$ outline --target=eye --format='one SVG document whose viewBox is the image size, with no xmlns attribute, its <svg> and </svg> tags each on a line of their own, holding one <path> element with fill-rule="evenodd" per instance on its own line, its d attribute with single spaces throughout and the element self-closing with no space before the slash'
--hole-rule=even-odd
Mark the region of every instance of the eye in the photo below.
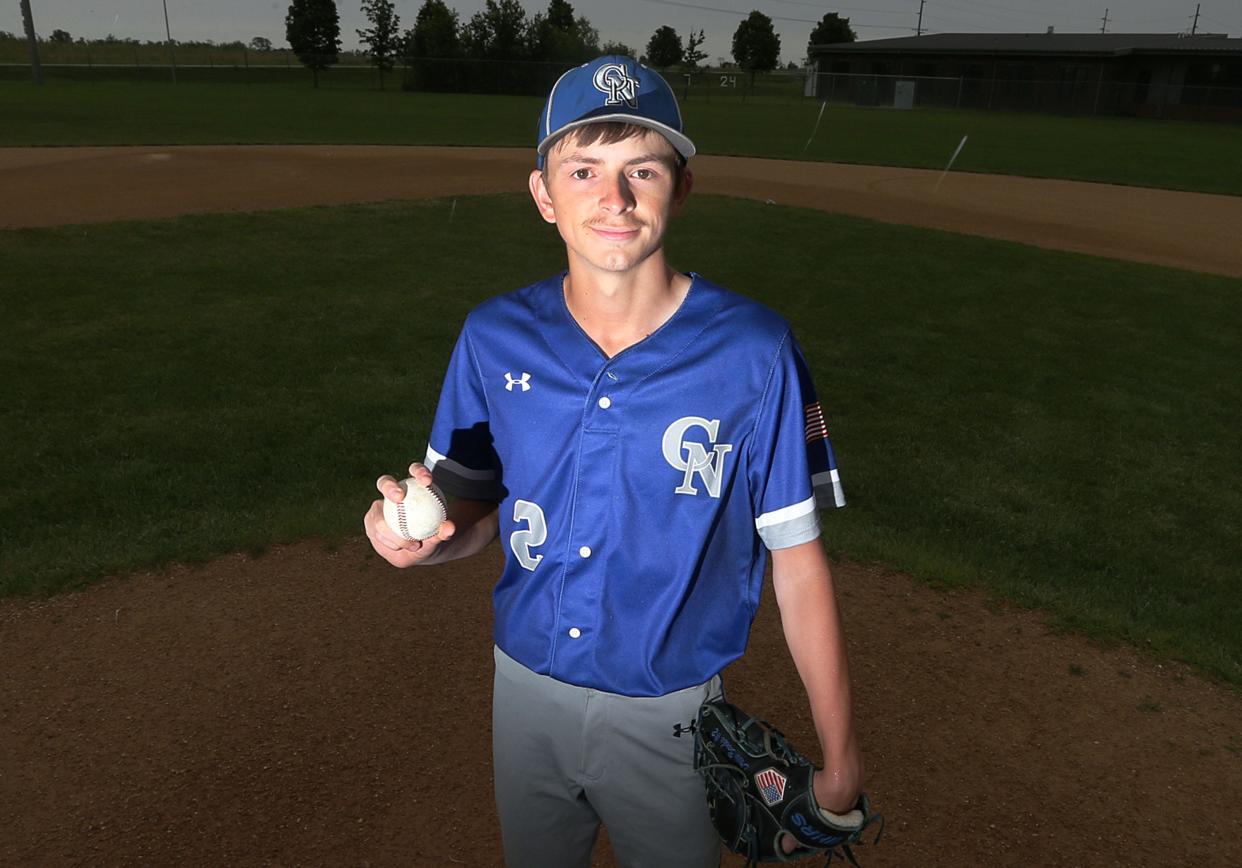
<svg viewBox="0 0 1242 868">
<path fill-rule="evenodd" d="M 646 168 L 639 168 L 634 171 L 634 176 L 640 180 L 650 180 L 655 177 L 655 173 L 652 169 Z"/>
<path fill-rule="evenodd" d="M 587 180 L 590 176 L 590 169 L 586 167 L 581 167 L 571 172 L 571 177 L 580 180 Z"/>
</svg>

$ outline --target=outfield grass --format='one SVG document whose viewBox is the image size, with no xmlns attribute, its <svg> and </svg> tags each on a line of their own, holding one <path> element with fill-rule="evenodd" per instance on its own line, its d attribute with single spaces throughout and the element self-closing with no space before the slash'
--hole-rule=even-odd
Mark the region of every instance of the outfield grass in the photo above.
<svg viewBox="0 0 1242 868">
<path fill-rule="evenodd" d="M 817 102 L 690 100 L 683 106 L 688 129 L 703 152 L 942 169 L 964 135 L 970 137 L 954 168 L 961 170 L 1074 179 L 1242 195 L 1242 130 L 1237 125 L 936 110 L 916 111 L 830 106 L 808 149 L 820 107 Z M 540 98 L 384 92 L 358 87 L 363 78 L 337 70 L 325 74 L 320 91 L 304 83 L 259 85 L 147 82 L 51 82 L 39 90 L 26 82 L 0 81 L 0 146 L 235 143 L 340 143 L 532 146 Z"/>
<path fill-rule="evenodd" d="M 978 585 L 1020 604 L 1044 607 L 1060 624 L 1136 643 L 1242 685 L 1242 592 L 1235 579 L 1242 535 L 1242 496 L 1234 477 L 1242 464 L 1239 281 L 706 195 L 692 200 L 670 243 L 674 262 L 756 296 L 790 316 L 816 372 L 851 506 L 826 516 L 826 536 L 833 553 L 880 562 L 939 582 Z M 315 536 L 336 539 L 358 534 L 374 478 L 420 457 L 451 344 L 465 312 L 479 300 L 561 268 L 564 248 L 521 195 L 180 218 L 164 221 L 0 232 L 0 423 L 6 447 L 0 459 L 0 594 L 51 593 L 111 573 Z M 821 274 L 808 281 L 806 237 L 820 238 Z"/>
</svg>

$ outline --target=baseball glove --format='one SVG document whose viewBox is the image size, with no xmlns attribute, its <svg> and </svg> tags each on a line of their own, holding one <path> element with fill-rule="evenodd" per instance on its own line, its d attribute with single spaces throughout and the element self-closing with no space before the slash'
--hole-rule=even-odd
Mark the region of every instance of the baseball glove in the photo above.
<svg viewBox="0 0 1242 868">
<path fill-rule="evenodd" d="M 786 741 L 782 734 L 769 724 L 720 698 L 702 704 L 695 725 L 695 768 L 704 776 L 712 821 L 727 847 L 749 859 L 748 866 L 757 862 L 783 862 L 827 852 L 826 866 L 836 857 L 858 866 L 851 849 L 870 825 L 879 824 L 874 842 L 878 844 L 884 825 L 883 815 L 872 813 L 867 797 L 861 794 L 854 809 L 840 816 L 817 807 L 812 787 L 815 767 Z M 782 845 L 788 838 L 796 846 L 787 854 Z"/>
</svg>

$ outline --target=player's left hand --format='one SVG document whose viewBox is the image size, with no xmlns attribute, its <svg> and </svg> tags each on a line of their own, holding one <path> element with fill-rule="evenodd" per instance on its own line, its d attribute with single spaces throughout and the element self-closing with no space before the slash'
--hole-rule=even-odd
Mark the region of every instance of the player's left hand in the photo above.
<svg viewBox="0 0 1242 868">
<path fill-rule="evenodd" d="M 818 806 L 834 813 L 843 814 L 851 810 L 855 805 L 862 790 L 863 774 L 861 754 L 854 750 L 851 757 L 843 762 L 836 763 L 832 767 L 816 770 L 813 777 L 813 788 L 816 802 Z"/>
<path fill-rule="evenodd" d="M 847 768 L 818 769 L 814 772 L 812 783 L 816 804 L 821 808 L 843 816 L 855 807 L 862 789 L 862 765 L 861 754 L 857 751 L 852 751 L 855 762 L 847 762 L 843 765 Z M 793 838 L 787 837 L 782 842 L 782 850 L 789 855 L 797 846 Z"/>
</svg>

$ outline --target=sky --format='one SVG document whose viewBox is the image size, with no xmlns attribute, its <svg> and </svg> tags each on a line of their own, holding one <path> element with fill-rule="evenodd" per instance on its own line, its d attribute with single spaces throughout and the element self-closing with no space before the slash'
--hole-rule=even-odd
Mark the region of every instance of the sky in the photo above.
<svg viewBox="0 0 1242 868">
<path fill-rule="evenodd" d="M 782 63 L 802 61 L 810 31 L 827 11 L 848 17 L 860 40 L 915 35 L 920 0 L 846 0 L 844 5 L 803 0 L 570 0 L 578 15 L 586 15 L 605 41 L 620 41 L 642 53 L 656 27 L 672 25 L 685 38 L 691 29 L 705 31 L 708 62 L 730 58 L 732 33 L 753 8 L 771 17 L 781 40 Z M 1109 33 L 1172 33 L 1191 30 L 1197 0 L 926 0 L 923 10 L 924 32 L 1044 32 L 1050 25 L 1060 32 L 1099 32 L 1107 8 Z M 63 28 L 75 37 L 102 38 L 109 34 L 143 41 L 164 39 L 163 0 L 30 0 L 37 32 L 44 36 Z M 285 45 L 284 18 L 289 0 L 166 0 L 174 40 L 244 41 L 263 35 L 279 46 Z M 1202 0 L 1198 31 L 1242 36 L 1242 4 L 1236 0 Z M 343 48 L 358 48 L 356 29 L 367 25 L 358 0 L 339 0 Z M 0 0 L 0 31 L 23 33 L 19 0 Z M 403 30 L 412 27 L 423 0 L 394 0 Z M 484 6 L 484 0 L 444 0 L 465 21 Z M 546 9 L 548 0 L 522 0 L 529 16 Z"/>
</svg>

